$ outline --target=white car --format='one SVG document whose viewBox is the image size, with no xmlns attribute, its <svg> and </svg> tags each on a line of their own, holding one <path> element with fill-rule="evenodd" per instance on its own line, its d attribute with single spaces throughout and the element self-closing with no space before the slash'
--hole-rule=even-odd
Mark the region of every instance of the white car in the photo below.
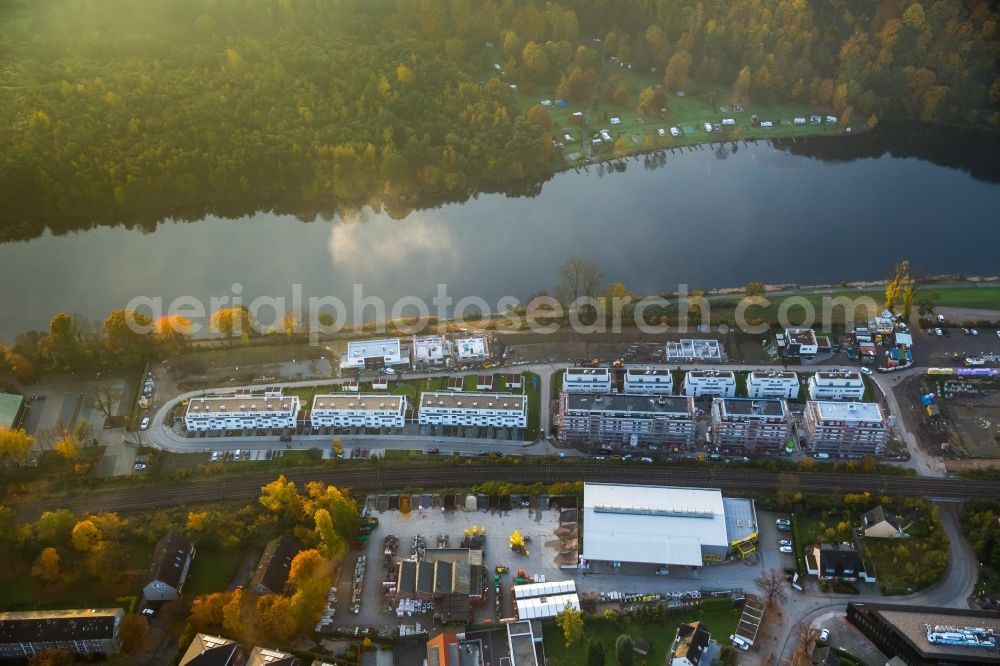
<svg viewBox="0 0 1000 666">
<path fill-rule="evenodd" d="M 568 134 L 564 134 L 564 140 L 567 142 L 571 142 L 574 140 L 573 139 L 572 135 Z"/>
<path fill-rule="evenodd" d="M 730 635 L 730 639 L 733 645 L 738 648 L 745 651 L 749 650 L 750 644 L 741 637 L 734 634 L 735 635 Z"/>
<path fill-rule="evenodd" d="M 390 367 L 384 367 L 382 370 L 383 373 L 387 375 L 394 375 L 396 374 L 396 370 Z"/>
<path fill-rule="evenodd" d="M 935 328 L 934 331 L 935 335 L 941 337 L 939 336 L 943 336 L 943 332 L 941 328 Z"/>
<path fill-rule="evenodd" d="M 977 336 L 979 335 L 979 331 L 976 329 L 974 328 L 969 330 L 972 336 Z"/>
<path fill-rule="evenodd" d="M 713 128 L 711 123 L 704 123 L 704 125 L 703 126 L 706 132 L 712 132 Z"/>
<path fill-rule="evenodd" d="M 615 125 L 621 124 L 621 119 L 618 117 L 611 117 L 610 120 L 610 124 Z"/>
<path fill-rule="evenodd" d="M 779 546 L 786 546 L 791 547 L 793 543 L 789 540 L 782 539 L 778 541 Z"/>
<path fill-rule="evenodd" d="M 786 554 L 792 554 L 793 550 L 791 546 L 780 546 L 779 549 L 780 552 Z"/>
<path fill-rule="evenodd" d="M 143 431 L 148 429 L 150 424 L 150 420 L 149 417 L 144 417 L 141 422 L 140 426 L 140 430 L 144 430 Z"/>
<path fill-rule="evenodd" d="M 827 628 L 823 628 L 819 636 L 819 640 L 822 641 L 826 641 L 829 639 L 830 633 L 829 629 Z"/>
<path fill-rule="evenodd" d="M 869 368 L 865 367 L 860 367 L 860 372 L 867 375 L 872 375 L 873 371 Z"/>
<path fill-rule="evenodd" d="M 680 135 L 680 130 L 676 127 L 671 127 L 670 130 L 670 134 L 675 137 L 679 137 Z"/>
<path fill-rule="evenodd" d="M 772 128 L 773 126 L 773 122 L 771 121 L 761 121 L 760 123 L 760 127 L 763 128 Z"/>
<path fill-rule="evenodd" d="M 658 135 L 662 137 L 666 135 L 666 130 L 662 128 L 659 128 L 658 131 Z"/>
</svg>

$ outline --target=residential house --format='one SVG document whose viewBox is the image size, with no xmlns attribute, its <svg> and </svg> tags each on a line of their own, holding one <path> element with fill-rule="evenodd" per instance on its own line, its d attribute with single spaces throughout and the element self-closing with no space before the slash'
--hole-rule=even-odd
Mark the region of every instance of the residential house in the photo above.
<svg viewBox="0 0 1000 666">
<path fill-rule="evenodd" d="M 815 356 L 818 352 L 819 347 L 815 332 L 811 329 L 799 328 L 791 328 L 784 331 L 782 342 L 783 349 L 785 356 L 799 356 L 808 357 Z"/>
<path fill-rule="evenodd" d="M 699 621 L 686 624 L 682 624 L 678 627 L 671 650 L 670 666 L 699 666 L 708 653 L 711 640 L 711 634 L 701 626 Z M 711 663 L 710 659 L 703 662 L 707 664 Z"/>
<path fill-rule="evenodd" d="M 691 370 L 686 373 L 683 386 L 683 395 L 690 397 L 711 397 L 730 398 L 735 397 L 736 387 L 736 376 L 734 371 L 712 370 Z"/>
<path fill-rule="evenodd" d="M 293 655 L 279 650 L 258 647 L 254 647 L 249 656 L 246 662 L 246 666 L 303 666 L 302 661 Z"/>
<path fill-rule="evenodd" d="M 865 392 L 865 385 L 862 374 L 856 371 L 838 372 L 821 372 L 813 373 L 808 382 L 809 397 L 813 400 L 850 400 L 859 401 L 863 399 Z"/>
<path fill-rule="evenodd" d="M 86 657 L 102 654 L 114 654 L 120 650 L 120 623 L 125 614 L 124 608 L 112 609 L 92 609 L 4 612 L 0 614 L 0 658 L 28 658 L 48 650 L 61 650 Z"/>
<path fill-rule="evenodd" d="M 178 532 L 170 532 L 162 537 L 155 546 L 150 571 L 143 589 L 143 597 L 149 601 L 162 601 L 177 600 L 180 596 L 196 551 L 193 542 Z"/>
<path fill-rule="evenodd" d="M 673 395 L 673 374 L 669 369 L 655 368 L 629 368 L 625 370 L 624 383 L 624 393 L 629 394 L 652 395 Z"/>
<path fill-rule="evenodd" d="M 885 510 L 883 506 L 880 505 L 872 509 L 862 515 L 862 529 L 866 537 L 881 538 L 898 538 L 906 536 L 901 528 L 897 519 L 894 515 Z"/>
<path fill-rule="evenodd" d="M 196 397 L 189 399 L 184 416 L 185 428 L 189 431 L 270 429 L 279 428 L 295 428 L 300 406 L 298 395 L 284 396 L 280 389 L 262 391 L 247 391 L 221 396 Z"/>
<path fill-rule="evenodd" d="M 290 571 L 292 561 L 301 549 L 300 543 L 292 538 L 282 535 L 268 542 L 253 575 L 250 580 L 250 588 L 258 594 L 264 594 L 271 593 L 280 594 L 284 591 Z"/>
<path fill-rule="evenodd" d="M 610 368 L 591 368 L 573 367 L 565 370 L 562 391 L 569 393 L 610 393 L 612 389 L 612 380 Z"/>
<path fill-rule="evenodd" d="M 323 394 L 314 397 L 310 414 L 310 423 L 313 428 L 327 427 L 346 428 L 354 428 L 358 427 L 375 429 L 388 428 L 404 428 L 406 411 L 408 407 L 406 395 L 354 394 Z"/>
<path fill-rule="evenodd" d="M 341 355 L 340 364 L 341 369 L 369 370 L 387 367 L 408 366 L 410 362 L 409 350 L 403 348 L 399 339 L 387 339 L 349 341 L 347 351 Z"/>
<path fill-rule="evenodd" d="M 787 371 L 753 371 L 748 374 L 747 383 L 747 392 L 749 398 L 778 399 L 794 399 L 798 397 L 800 384 L 798 376 L 795 372 Z"/>
<path fill-rule="evenodd" d="M 224 638 L 200 633 L 195 636 L 177 666 L 243 666 L 245 662 L 242 646 L 234 641 Z"/>
</svg>

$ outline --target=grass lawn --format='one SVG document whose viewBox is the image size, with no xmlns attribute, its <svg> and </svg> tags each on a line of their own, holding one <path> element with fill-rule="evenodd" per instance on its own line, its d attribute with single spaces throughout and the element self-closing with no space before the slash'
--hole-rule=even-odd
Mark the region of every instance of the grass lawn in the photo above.
<svg viewBox="0 0 1000 666">
<path fill-rule="evenodd" d="M 615 664 L 615 641 L 620 634 L 626 633 L 635 638 L 640 636 L 650 642 L 650 653 L 645 656 L 635 655 L 634 666 L 660 666 L 666 662 L 666 657 L 678 626 L 698 619 L 718 639 L 727 637 L 734 631 L 740 615 L 740 609 L 735 607 L 730 609 L 690 610 L 670 614 L 661 622 L 630 622 L 610 621 L 600 617 L 586 619 L 585 634 L 586 639 L 599 641 L 604 644 L 607 663 Z M 544 645 L 550 666 L 578 666 L 586 663 L 586 644 L 582 642 L 566 648 L 562 632 L 553 620 L 544 624 Z"/>
<path fill-rule="evenodd" d="M 1000 310 L 1000 287 L 964 287 L 944 289 L 936 289 L 932 287 L 918 289 L 915 298 L 915 302 L 928 297 L 936 305 L 941 306 L 977 309 Z"/>
<path fill-rule="evenodd" d="M 244 558 L 248 555 L 248 551 L 221 549 L 202 547 L 197 550 L 195 559 L 191 566 L 188 578 L 183 591 L 192 594 L 203 594 L 226 590 L 231 580 Z"/>
</svg>

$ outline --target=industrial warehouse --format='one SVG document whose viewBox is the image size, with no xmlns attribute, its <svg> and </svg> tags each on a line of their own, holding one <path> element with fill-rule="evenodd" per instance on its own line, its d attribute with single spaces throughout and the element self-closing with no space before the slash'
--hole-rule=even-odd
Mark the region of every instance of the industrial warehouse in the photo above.
<svg viewBox="0 0 1000 666">
<path fill-rule="evenodd" d="M 584 487 L 583 525 L 583 565 L 592 568 L 622 568 L 623 564 L 655 566 L 660 574 L 669 573 L 669 567 L 688 567 L 694 572 L 706 565 L 744 557 L 755 552 L 758 532 L 756 511 L 752 499 L 723 498 L 721 490 L 654 486 L 587 483 Z"/>
</svg>

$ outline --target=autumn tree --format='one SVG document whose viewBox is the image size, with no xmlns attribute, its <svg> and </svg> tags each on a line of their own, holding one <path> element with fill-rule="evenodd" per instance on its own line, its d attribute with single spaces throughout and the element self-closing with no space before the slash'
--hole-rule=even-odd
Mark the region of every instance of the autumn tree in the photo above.
<svg viewBox="0 0 1000 666">
<path fill-rule="evenodd" d="M 795 632 L 795 647 L 792 656 L 792 662 L 793 666 L 810 666 L 812 663 L 812 653 L 820 634 L 819 630 L 806 623 L 800 623 Z"/>
<path fill-rule="evenodd" d="M 71 537 L 73 546 L 77 551 L 84 552 L 91 552 L 104 537 L 101 532 L 92 520 L 86 519 L 78 522 L 73 528 Z"/>
<path fill-rule="evenodd" d="M 339 561 L 346 553 L 348 546 L 346 542 L 337 532 L 334 528 L 333 522 L 329 513 L 326 509 L 318 509 L 314 515 L 314 519 L 321 552 L 325 556 L 331 559 Z"/>
<path fill-rule="evenodd" d="M 203 632 L 217 630 L 222 627 L 224 617 L 223 612 L 231 597 L 231 593 L 225 592 L 219 592 L 201 596 L 195 598 L 191 605 L 188 620 L 196 631 Z"/>
<path fill-rule="evenodd" d="M 581 297 L 593 298 L 597 296 L 601 278 L 601 273 L 595 262 L 574 255 L 559 267 L 560 282 L 555 289 L 557 299 L 567 307 L 571 306 Z"/>
<path fill-rule="evenodd" d="M 544 49 L 533 41 L 529 41 L 524 46 L 522 52 L 522 60 L 528 78 L 536 82 L 541 82 L 545 80 L 549 72 L 549 61 Z"/>
<path fill-rule="evenodd" d="M 76 658 L 74 654 L 60 649 L 50 649 L 42 652 L 30 658 L 28 662 L 28 666 L 73 666 L 76 662 Z"/>
<path fill-rule="evenodd" d="M 892 312 L 902 292 L 909 286 L 911 290 L 910 301 L 912 305 L 912 282 L 909 276 L 909 260 L 903 260 L 894 267 L 893 274 L 887 283 L 885 289 L 885 297 L 884 308 Z"/>
<path fill-rule="evenodd" d="M 16 466 L 21 466 L 27 463 L 35 444 L 35 439 L 22 429 L 13 430 L 6 428 L 0 428 L 0 461 Z"/>
<path fill-rule="evenodd" d="M 733 94 L 738 99 L 743 99 L 749 91 L 752 84 L 752 79 L 750 69 L 748 66 L 744 66 L 740 71 L 733 85 Z"/>
<path fill-rule="evenodd" d="M 122 382 L 110 377 L 106 377 L 90 384 L 90 393 L 93 397 L 95 406 L 109 419 L 113 418 L 117 412 L 123 396 Z"/>
<path fill-rule="evenodd" d="M 221 308 L 211 315 L 210 331 L 222 335 L 227 339 L 232 339 L 238 337 L 245 339 L 249 338 L 253 324 L 249 311 L 246 306 L 231 308 Z"/>
<path fill-rule="evenodd" d="M 143 312 L 121 308 L 112 311 L 103 322 L 102 329 L 108 351 L 124 363 L 136 363 L 146 358 L 149 354 L 152 338 L 153 327 L 151 318 Z"/>
<path fill-rule="evenodd" d="M 565 607 L 556 614 L 556 623 L 563 632 L 566 647 L 568 648 L 580 641 L 583 637 L 584 633 L 584 624 L 581 611 L 568 603 Z"/>
<path fill-rule="evenodd" d="M 103 583 L 113 583 L 121 580 L 127 567 L 127 554 L 122 546 L 111 541 L 103 540 L 96 543 L 90 551 L 87 560 L 89 572 Z"/>
<path fill-rule="evenodd" d="M 57 546 L 70 546 L 72 531 L 77 521 L 73 514 L 64 508 L 53 511 L 43 512 L 34 526 L 35 539 L 39 544 Z"/>
<path fill-rule="evenodd" d="M 785 586 L 786 582 L 781 573 L 776 569 L 770 569 L 763 572 L 754 579 L 754 583 L 769 607 L 775 607 L 780 603 L 784 601 L 786 597 Z"/>
<path fill-rule="evenodd" d="M 47 547 L 42 550 L 31 569 L 31 574 L 47 582 L 54 582 L 60 580 L 60 557 L 56 548 L 52 547 Z"/>
<path fill-rule="evenodd" d="M 527 111 L 527 117 L 530 121 L 547 130 L 552 128 L 552 119 L 547 109 L 540 104 L 536 104 Z"/>
<path fill-rule="evenodd" d="M 295 633 L 298 628 L 292 609 L 290 598 L 276 594 L 266 594 L 257 598 L 254 617 L 254 627 L 272 641 L 280 643 L 286 641 Z"/>
<path fill-rule="evenodd" d="M 689 72 L 692 60 L 691 55 L 685 51 L 678 51 L 672 55 L 667 64 L 664 75 L 664 83 L 667 88 L 673 90 L 682 90 L 688 87 L 690 83 L 689 76 Z"/>
<path fill-rule="evenodd" d="M 661 109 L 666 107 L 666 95 L 663 89 L 658 86 L 648 86 L 640 92 L 638 106 L 640 113 L 651 114 L 655 114 L 659 113 Z"/>
<path fill-rule="evenodd" d="M 144 616 L 134 613 L 129 613 L 122 618 L 120 625 L 120 641 L 122 650 L 127 654 L 131 654 L 140 646 L 148 628 L 148 621 Z"/>
<path fill-rule="evenodd" d="M 307 630 L 314 625 L 321 615 L 326 603 L 326 597 L 333 582 L 332 564 L 315 549 L 310 549 L 298 553 L 291 563 L 289 575 L 289 584 L 293 587 L 294 591 L 290 599 L 290 611 L 300 630 Z"/>
<path fill-rule="evenodd" d="M 284 475 L 280 475 L 278 479 L 262 487 L 259 501 L 265 508 L 289 521 L 293 521 L 303 516 L 304 502 L 297 490 L 295 483 L 287 480 Z"/>
<path fill-rule="evenodd" d="M 761 281 L 751 281 L 746 284 L 744 291 L 746 296 L 751 298 L 764 296 L 766 289 L 765 284 Z"/>
</svg>

